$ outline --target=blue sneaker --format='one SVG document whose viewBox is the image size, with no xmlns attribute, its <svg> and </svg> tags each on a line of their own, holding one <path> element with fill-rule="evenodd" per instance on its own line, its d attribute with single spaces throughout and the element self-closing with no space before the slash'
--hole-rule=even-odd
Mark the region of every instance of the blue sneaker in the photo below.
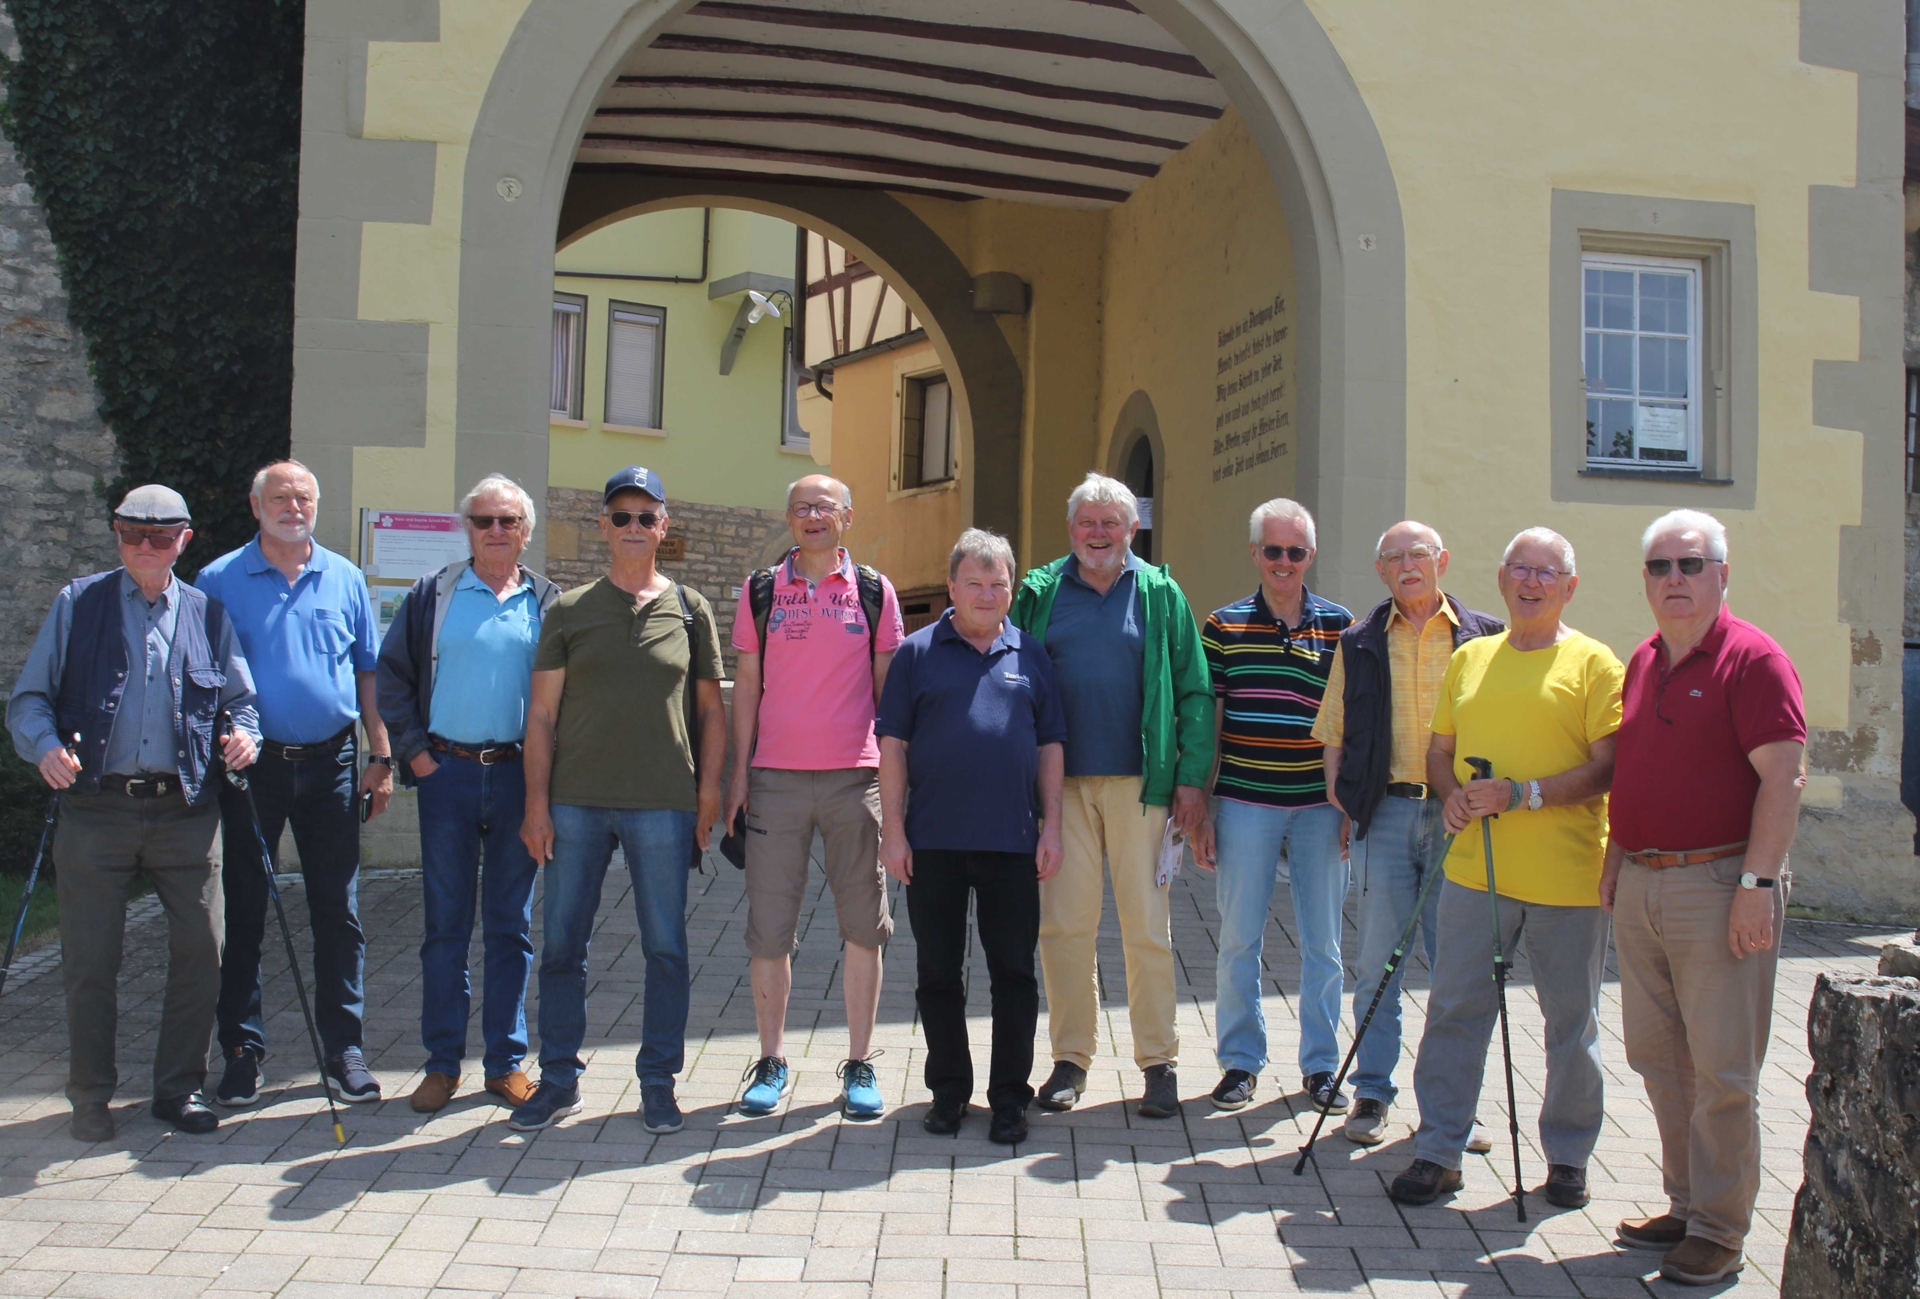
<svg viewBox="0 0 1920 1299">
<path fill-rule="evenodd" d="M 578 1086 L 566 1086 L 542 1080 L 528 1101 L 514 1110 L 507 1123 L 513 1130 L 527 1132 L 541 1130 L 551 1126 L 563 1117 L 578 1113 L 583 1108 Z"/>
<path fill-rule="evenodd" d="M 673 1083 L 642 1084 L 642 1116 L 644 1130 L 651 1134 L 667 1134 L 680 1131 L 683 1126 L 683 1116 L 676 1102 Z"/>
<path fill-rule="evenodd" d="M 779 1057 L 765 1057 L 753 1063 L 742 1077 L 751 1080 L 740 1101 L 739 1112 L 743 1115 L 757 1117 L 771 1114 L 791 1089 L 792 1077 L 787 1061 Z"/>
<path fill-rule="evenodd" d="M 325 1079 L 327 1086 L 338 1099 L 354 1103 L 380 1101 L 381 1086 L 368 1069 L 361 1048 L 348 1046 L 340 1055 L 327 1060 Z"/>
<path fill-rule="evenodd" d="M 244 1108 L 257 1103 L 262 1080 L 261 1059 L 252 1048 L 242 1045 L 227 1053 L 224 1073 L 214 1098 L 223 1106 L 230 1108 Z"/>
<path fill-rule="evenodd" d="M 871 1054 L 867 1059 L 844 1061 L 837 1074 L 843 1081 L 842 1109 L 847 1118 L 859 1120 L 879 1118 L 885 1111 L 885 1102 L 878 1087 Z"/>
</svg>

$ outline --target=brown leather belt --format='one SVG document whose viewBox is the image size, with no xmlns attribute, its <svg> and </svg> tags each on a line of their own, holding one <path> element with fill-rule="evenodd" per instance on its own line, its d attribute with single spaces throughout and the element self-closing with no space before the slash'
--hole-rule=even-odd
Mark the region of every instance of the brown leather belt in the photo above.
<svg viewBox="0 0 1920 1299">
<path fill-rule="evenodd" d="M 262 738 L 261 747 L 263 752 L 289 762 L 299 762 L 325 755 L 334 755 L 352 735 L 354 725 L 350 724 L 333 737 L 321 741 L 296 744 L 277 741 L 267 738 Z"/>
<path fill-rule="evenodd" d="M 1394 782 L 1387 785 L 1385 791 L 1387 795 L 1415 800 L 1425 800 L 1431 797 L 1430 787 L 1426 783 Z"/>
<path fill-rule="evenodd" d="M 470 746 L 449 741 L 441 737 L 429 735 L 429 747 L 432 751 L 489 765 L 504 762 L 516 762 L 522 759 L 522 744 L 516 743 Z"/>
<path fill-rule="evenodd" d="M 1748 840 L 1738 843 L 1708 849 L 1685 852 L 1667 853 L 1650 851 L 1625 853 L 1627 860 L 1652 869 L 1664 869 L 1702 864 L 1744 854 L 1748 848 Z"/>
<path fill-rule="evenodd" d="M 103 792 L 123 795 L 134 799 L 150 799 L 162 797 L 180 791 L 180 782 L 176 774 L 168 773 L 144 773 L 136 776 L 109 774 L 102 776 L 100 784 Z"/>
</svg>

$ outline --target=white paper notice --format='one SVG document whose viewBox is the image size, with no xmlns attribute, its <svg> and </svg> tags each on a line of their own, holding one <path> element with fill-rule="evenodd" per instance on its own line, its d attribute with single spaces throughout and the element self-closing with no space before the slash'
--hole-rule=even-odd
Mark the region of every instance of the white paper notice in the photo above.
<svg viewBox="0 0 1920 1299">
<path fill-rule="evenodd" d="M 469 557 L 469 549 L 459 515 L 381 511 L 373 513 L 369 531 L 370 554 L 363 568 L 370 578 L 416 579 L 449 563 Z"/>
<path fill-rule="evenodd" d="M 1141 530 L 1150 530 L 1154 527 L 1153 520 L 1154 497 L 1138 497 L 1137 501 L 1139 516 L 1138 523 Z"/>
<path fill-rule="evenodd" d="M 1687 412 L 1682 408 L 1639 405 L 1636 411 L 1634 431 L 1636 448 L 1685 452 L 1688 448 Z"/>
</svg>

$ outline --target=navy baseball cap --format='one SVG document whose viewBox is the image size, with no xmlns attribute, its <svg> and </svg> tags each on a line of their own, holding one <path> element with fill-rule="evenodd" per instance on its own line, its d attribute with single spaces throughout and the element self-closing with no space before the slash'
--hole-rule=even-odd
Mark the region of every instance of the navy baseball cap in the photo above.
<svg viewBox="0 0 1920 1299">
<path fill-rule="evenodd" d="M 607 480 L 603 497 L 603 507 L 610 502 L 620 491 L 637 490 L 663 503 L 667 500 L 664 484 L 659 475 L 651 469 L 640 466 L 629 466 L 618 471 Z"/>
</svg>

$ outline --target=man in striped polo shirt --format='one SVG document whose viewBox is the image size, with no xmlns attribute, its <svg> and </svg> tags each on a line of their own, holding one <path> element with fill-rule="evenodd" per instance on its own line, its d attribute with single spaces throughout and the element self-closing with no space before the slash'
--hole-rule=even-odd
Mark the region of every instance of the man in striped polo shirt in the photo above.
<svg viewBox="0 0 1920 1299">
<path fill-rule="evenodd" d="M 1261 998 L 1261 953 L 1279 857 L 1286 851 L 1302 966 L 1299 1057 L 1304 1091 L 1330 1113 L 1347 1109 L 1347 1099 L 1333 1088 L 1343 982 L 1340 948 L 1341 914 L 1347 889 L 1346 818 L 1328 799 L 1322 747 L 1311 735 L 1341 632 L 1354 621 L 1347 609 L 1314 595 L 1304 583 L 1315 554 L 1315 524 L 1310 512 L 1295 501 L 1279 497 L 1256 507 L 1250 518 L 1250 551 L 1261 582 L 1252 595 L 1211 613 L 1200 637 L 1215 691 L 1219 760 L 1212 824 L 1196 846 L 1196 862 L 1216 869 L 1220 918 L 1216 1005 L 1217 1058 L 1224 1075 L 1211 1095 L 1216 1108 L 1237 1111 L 1251 1100 L 1268 1052 Z"/>
</svg>

